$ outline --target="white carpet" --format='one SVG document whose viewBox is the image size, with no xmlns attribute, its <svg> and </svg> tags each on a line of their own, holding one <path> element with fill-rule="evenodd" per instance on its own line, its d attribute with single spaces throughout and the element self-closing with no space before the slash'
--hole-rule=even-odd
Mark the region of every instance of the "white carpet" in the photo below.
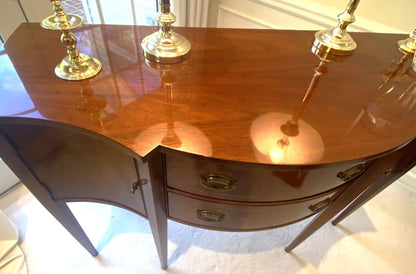
<svg viewBox="0 0 416 274">
<path fill-rule="evenodd" d="M 397 182 L 345 220 L 338 226 L 326 225 L 299 246 L 290 254 L 285 253 L 284 248 L 306 224 L 309 220 L 282 228 L 267 231 L 243 233 L 219 232 L 200 229 L 169 221 L 169 267 L 166 273 L 366 273 L 416 273 L 415 255 L 416 247 L 416 194 L 404 184 Z M 100 253 L 97 257 L 91 257 L 54 219 L 22 185 L 0 200 L 0 207 L 19 228 L 22 248 L 26 256 L 30 274 L 66 273 L 165 273 L 159 266 L 159 262 L 147 220 L 119 208 L 91 203 L 70 203 L 71 208 Z"/>
<path fill-rule="evenodd" d="M 19 236 L 17 227 L 12 223 L 4 213 L 0 209 L 0 273 L 9 274 L 27 274 L 27 268 L 25 258 L 23 253 L 20 248 L 18 244 L 19 240 L 18 236 Z"/>
</svg>

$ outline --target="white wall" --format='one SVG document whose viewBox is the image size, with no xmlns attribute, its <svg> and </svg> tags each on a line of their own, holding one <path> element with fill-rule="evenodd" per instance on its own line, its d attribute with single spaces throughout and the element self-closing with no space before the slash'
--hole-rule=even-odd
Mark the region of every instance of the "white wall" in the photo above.
<svg viewBox="0 0 416 274">
<path fill-rule="evenodd" d="M 210 0 L 210 6 L 209 21 L 208 25 L 211 27 L 234 27 L 263 28 L 298 29 L 302 29 L 315 30 L 325 28 L 334 27 L 338 22 L 337 15 L 344 11 L 349 1 L 347 0 L 243 0 Z M 409 33 L 416 25 L 414 14 L 416 10 L 416 0 L 361 0 L 355 13 L 357 21 L 349 27 L 349 31 L 387 32 L 394 33 Z"/>
<path fill-rule="evenodd" d="M 416 27 L 416 0 L 361 0 L 355 14 L 359 18 L 369 20 L 395 28 L 409 34 L 412 29 Z M 348 0 L 314 0 L 312 1 L 330 7 L 341 10 L 348 4 Z"/>
<path fill-rule="evenodd" d="M 0 33 L 3 38 L 3 39 L 8 40 L 7 39 L 12 33 L 19 24 L 26 21 L 22 12 L 21 11 L 17 1 L 15 0 L 1 0 L 0 17 Z"/>
<path fill-rule="evenodd" d="M 52 6 L 49 0 L 19 0 L 24 10 L 24 13 L 22 11 L 17 0 L 1 0 L 0 9 L 0 33 L 2 37 L 6 40 L 22 22 L 26 22 L 24 14 L 26 14 L 27 18 L 30 22 L 40 22 L 44 18 L 52 14 L 53 14 Z"/>
</svg>

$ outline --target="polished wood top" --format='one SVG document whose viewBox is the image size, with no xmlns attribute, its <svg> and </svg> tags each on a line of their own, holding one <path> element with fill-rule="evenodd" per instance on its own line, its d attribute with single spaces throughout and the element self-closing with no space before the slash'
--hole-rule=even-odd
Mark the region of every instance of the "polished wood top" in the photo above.
<svg viewBox="0 0 416 274">
<path fill-rule="evenodd" d="M 405 35 L 352 33 L 359 47 L 347 61 L 330 63 L 317 84 L 308 102 L 300 108 L 299 135 L 286 137 L 288 145 L 283 152 L 275 148 L 283 136 L 280 127 L 293 117 L 309 85 L 320 59 L 310 51 L 314 32 L 304 31 L 180 28 L 174 29 L 191 41 L 192 47 L 191 58 L 181 64 L 160 66 L 145 61 L 140 45 L 140 40 L 157 29 L 153 27 L 102 25 L 84 26 L 74 31 L 79 41 L 79 51 L 95 57 L 102 62 L 103 68 L 99 75 L 89 80 L 72 82 L 59 79 L 54 73 L 54 68 L 66 54 L 66 50 L 59 40 L 60 32 L 42 29 L 39 24 L 25 23 L 20 26 L 6 43 L 0 57 L 0 117 L 0 122 L 10 121 L 10 117 L 37 118 L 26 122 L 53 121 L 77 126 L 105 136 L 121 144 L 142 157 L 160 145 L 178 150 L 221 159 L 259 163 L 294 164 L 322 164 L 369 157 L 397 148 L 416 136 L 415 115 L 413 108 L 414 92 L 399 93 L 411 87 L 410 60 L 406 61 L 403 67 L 397 74 L 400 81 L 386 81 L 386 74 L 402 56 L 395 43 Z M 391 91 L 383 96 L 383 91 Z"/>
</svg>

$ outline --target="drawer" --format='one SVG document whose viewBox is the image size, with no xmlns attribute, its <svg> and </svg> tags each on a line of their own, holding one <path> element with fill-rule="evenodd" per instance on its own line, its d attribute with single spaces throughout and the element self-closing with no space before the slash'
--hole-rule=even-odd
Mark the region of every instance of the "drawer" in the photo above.
<svg viewBox="0 0 416 274">
<path fill-rule="evenodd" d="M 278 205 L 272 204 L 250 205 L 250 203 L 240 204 L 227 204 L 193 198 L 168 191 L 169 217 L 175 220 L 195 226 L 213 229 L 224 230 L 255 230 L 266 229 L 289 224 L 295 222 L 312 215 L 318 212 L 326 207 L 332 194 L 309 200 L 296 203 L 291 203 Z"/>
<path fill-rule="evenodd" d="M 367 168 L 359 162 L 353 162 L 305 168 L 285 166 L 240 163 L 211 159 L 180 153 L 168 153 L 165 155 L 166 163 L 167 187 L 190 193 L 220 199 L 238 201 L 266 202 L 275 201 L 287 201 L 306 198 L 325 193 L 340 186 L 350 179 L 353 174 L 359 175 Z"/>
</svg>

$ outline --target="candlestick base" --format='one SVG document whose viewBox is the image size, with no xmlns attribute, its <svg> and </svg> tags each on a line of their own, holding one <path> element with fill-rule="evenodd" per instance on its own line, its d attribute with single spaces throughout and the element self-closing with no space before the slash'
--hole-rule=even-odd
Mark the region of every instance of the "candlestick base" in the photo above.
<svg viewBox="0 0 416 274">
<path fill-rule="evenodd" d="M 82 80 L 93 77 L 99 73 L 102 67 L 101 62 L 94 58 L 82 53 L 79 53 L 80 61 L 79 65 L 72 63 L 69 55 L 64 58 L 61 63 L 58 64 L 55 69 L 55 74 L 59 77 L 66 80 Z"/>
<path fill-rule="evenodd" d="M 315 39 L 313 43 L 312 51 L 318 55 L 329 55 L 342 57 L 351 55 L 353 53 L 357 46 L 356 42 L 352 38 L 347 32 L 341 37 L 333 34 L 333 31 L 329 29 L 325 30 L 322 30 L 315 33 Z"/>
<path fill-rule="evenodd" d="M 143 39 L 141 45 L 144 52 L 145 58 L 154 62 L 161 63 L 169 64 L 181 62 L 189 58 L 191 46 L 190 42 L 184 37 L 172 31 L 166 33 L 160 30 L 148 36 Z"/>
<path fill-rule="evenodd" d="M 42 27 L 46 29 L 57 30 L 61 30 L 64 29 L 60 27 L 61 22 L 60 24 L 59 18 L 55 15 L 51 15 L 42 20 L 41 25 Z M 66 19 L 68 23 L 68 26 L 64 28 L 67 29 L 73 29 L 79 27 L 83 24 L 83 19 L 79 16 L 70 14 L 66 14 Z"/>
<path fill-rule="evenodd" d="M 414 54 L 416 49 L 416 41 L 414 38 L 410 37 L 406 38 L 408 39 L 401 40 L 397 42 L 398 45 L 400 50 L 404 53 L 407 54 Z"/>
<path fill-rule="evenodd" d="M 355 22 L 354 12 L 358 6 L 359 0 L 350 0 L 348 5 L 344 12 L 343 12 L 337 16 L 339 22 L 338 26 L 332 29 L 328 29 L 319 31 L 315 33 L 315 39 L 313 43 L 312 51 L 322 59 L 332 59 L 343 58 L 352 55 L 357 46 L 356 42 L 353 39 L 348 33 L 346 29 L 349 24 Z"/>
</svg>

